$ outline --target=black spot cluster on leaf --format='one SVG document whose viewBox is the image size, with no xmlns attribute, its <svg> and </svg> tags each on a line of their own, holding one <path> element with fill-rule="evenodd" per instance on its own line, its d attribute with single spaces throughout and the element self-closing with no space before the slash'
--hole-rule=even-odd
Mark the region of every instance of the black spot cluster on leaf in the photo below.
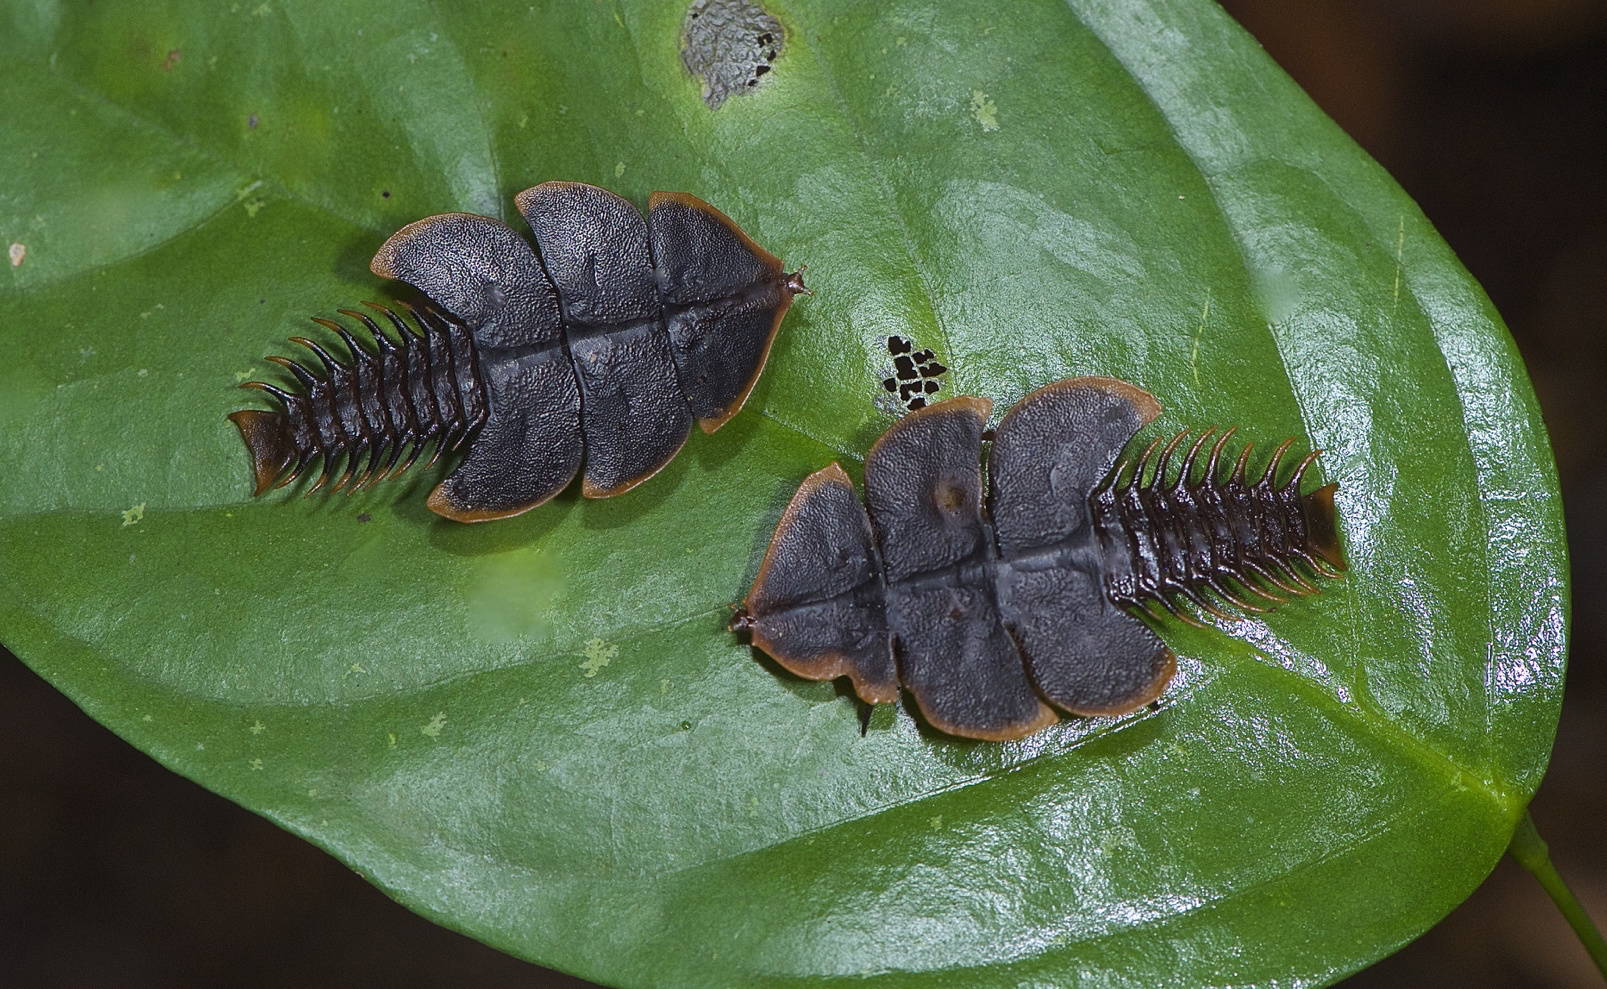
<svg viewBox="0 0 1607 989">
<path fill-rule="evenodd" d="M 929 396 L 936 394 L 942 387 L 941 376 L 949 369 L 937 360 L 930 348 L 915 352 L 913 342 L 906 338 L 894 335 L 887 338 L 887 349 L 893 360 L 894 375 L 883 379 L 883 386 L 889 392 L 896 393 L 899 401 L 907 410 L 913 411 L 926 407 Z"/>
<path fill-rule="evenodd" d="M 776 35 L 772 32 L 767 31 L 760 34 L 756 39 L 762 61 L 753 68 L 751 77 L 744 84 L 749 87 L 757 86 L 760 77 L 771 71 L 772 66 L 779 54 L 779 47 L 776 43 Z"/>
</svg>

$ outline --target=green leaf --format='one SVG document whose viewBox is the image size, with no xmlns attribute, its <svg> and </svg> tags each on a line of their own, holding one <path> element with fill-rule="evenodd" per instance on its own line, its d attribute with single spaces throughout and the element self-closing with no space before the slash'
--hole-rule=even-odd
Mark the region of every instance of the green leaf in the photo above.
<svg viewBox="0 0 1607 989">
<path fill-rule="evenodd" d="M 1532 393 L 1499 317 L 1416 207 L 1207 0 L 766 2 L 787 37 L 763 83 L 711 110 L 679 58 L 684 3 L 375 3 L 299 0 L 73 5 L 11 0 L 0 15 L 0 242 L 22 245 L 0 304 L 0 640 L 102 722 L 169 766 L 327 848 L 409 907 L 515 954 L 615 985 L 1289 985 L 1331 981 L 1425 930 L 1479 883 L 1504 848 L 1543 772 L 1560 705 L 1567 615 L 1566 565 L 1554 470 Z M 903 708 L 879 710 L 865 739 L 840 689 L 787 678 L 724 631 L 784 504 L 803 476 L 837 458 L 852 470 L 892 416 L 878 404 L 889 333 L 909 336 L 951 368 L 947 389 L 1008 403 L 1051 379 L 1096 372 L 1139 383 L 1167 406 L 1157 431 L 1236 422 L 1262 442 L 1295 435 L 1325 450 L 1352 570 L 1318 597 L 1208 631 L 1166 627 L 1180 670 L 1159 709 L 1123 718 L 1076 719 L 1016 744 L 963 743 L 921 730 Z M 352 496 L 251 498 L 246 452 L 224 415 L 252 400 L 236 389 L 314 315 L 397 290 L 367 273 L 367 258 L 393 229 L 436 211 L 469 210 L 510 218 L 515 191 L 552 177 L 596 182 L 643 203 L 652 189 L 685 190 L 713 202 L 809 278 L 746 410 L 629 497 L 588 503 L 571 493 L 519 519 L 468 528 L 424 509 L 429 471 Z"/>
</svg>

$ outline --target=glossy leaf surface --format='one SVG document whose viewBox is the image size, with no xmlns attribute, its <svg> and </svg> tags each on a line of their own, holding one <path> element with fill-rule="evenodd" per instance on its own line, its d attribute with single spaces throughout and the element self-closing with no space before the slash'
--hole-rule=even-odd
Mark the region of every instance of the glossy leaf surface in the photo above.
<svg viewBox="0 0 1607 989">
<path fill-rule="evenodd" d="M 711 111 L 679 59 L 680 3 L 44 3 L 0 7 L 0 241 L 23 246 L 0 288 L 0 640 L 105 724 L 176 770 L 321 844 L 412 908 L 511 952 L 612 985 L 1282 985 L 1329 981 L 1386 953 L 1435 922 L 1488 873 L 1543 772 L 1560 704 L 1567 604 L 1560 507 L 1545 433 L 1514 349 L 1491 306 L 1411 202 L 1213 5 L 1203 0 L 1027 2 L 774 0 L 786 45 L 762 84 Z M 798 481 L 836 458 L 852 472 L 891 417 L 882 398 L 889 334 L 907 335 L 949 368 L 944 392 L 987 395 L 1000 411 L 1034 387 L 1072 374 L 1110 374 L 1152 391 L 1167 408 L 1150 433 L 1232 422 L 1267 443 L 1292 434 L 1323 448 L 1352 570 L 1317 598 L 1205 632 L 1165 625 L 1181 671 L 1157 711 L 1072 722 L 1015 744 L 961 743 L 919 728 L 904 709 L 880 708 L 863 740 L 846 697 L 763 664 L 723 628 Z M 582 502 L 574 491 L 519 519 L 471 528 L 435 519 L 422 504 L 436 471 L 347 496 L 252 498 L 246 451 L 225 417 L 308 317 L 395 292 L 366 269 L 387 234 L 422 215 L 463 209 L 514 220 L 513 193 L 553 177 L 594 182 L 642 204 L 653 189 L 688 191 L 716 205 L 810 280 L 745 411 L 626 498 Z"/>
</svg>

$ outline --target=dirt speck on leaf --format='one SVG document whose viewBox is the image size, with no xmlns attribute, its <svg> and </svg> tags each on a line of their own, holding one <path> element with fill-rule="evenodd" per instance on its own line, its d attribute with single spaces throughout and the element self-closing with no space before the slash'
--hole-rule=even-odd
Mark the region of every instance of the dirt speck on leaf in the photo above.
<svg viewBox="0 0 1607 989">
<path fill-rule="evenodd" d="M 14 242 L 9 247 L 8 254 L 12 268 L 19 267 L 25 259 L 27 249 L 25 245 L 19 242 Z"/>
<path fill-rule="evenodd" d="M 970 106 L 972 116 L 980 125 L 984 132 L 998 131 L 999 127 L 997 116 L 997 107 L 993 100 L 984 92 L 975 89 L 972 94 Z"/>
<path fill-rule="evenodd" d="M 784 33 L 779 21 L 750 0 L 696 0 L 689 9 L 683 25 L 681 53 L 683 62 L 691 73 L 703 82 L 703 97 L 710 109 L 717 109 L 731 96 L 756 87 L 771 70 L 783 47 Z"/>
<path fill-rule="evenodd" d="M 585 643 L 583 653 L 585 660 L 580 664 L 586 678 L 594 678 L 600 670 L 608 665 L 618 654 L 618 646 L 610 643 L 600 638 L 592 638 Z"/>
</svg>

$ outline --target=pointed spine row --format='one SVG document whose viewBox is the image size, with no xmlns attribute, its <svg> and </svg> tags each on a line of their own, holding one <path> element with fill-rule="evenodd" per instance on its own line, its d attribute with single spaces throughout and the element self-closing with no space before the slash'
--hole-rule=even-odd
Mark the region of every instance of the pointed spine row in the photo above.
<svg viewBox="0 0 1607 989">
<path fill-rule="evenodd" d="M 1089 498 L 1106 563 L 1107 593 L 1117 605 L 1147 609 L 1152 602 L 1191 624 L 1201 624 L 1179 606 L 1179 598 L 1221 618 L 1235 617 L 1219 608 L 1217 600 L 1248 612 L 1267 612 L 1289 599 L 1285 595 L 1313 595 L 1319 589 L 1295 564 L 1298 559 L 1317 576 L 1337 577 L 1344 566 L 1333 527 L 1333 484 L 1301 496 L 1299 489 L 1305 473 L 1321 452 L 1315 449 L 1299 462 L 1288 481 L 1280 486 L 1275 479 L 1292 439 L 1280 444 L 1257 481 L 1245 474 L 1254 444 L 1246 444 L 1225 479 L 1221 474 L 1222 452 L 1237 427 L 1224 431 L 1212 446 L 1199 477 L 1193 477 L 1197 458 L 1217 428 L 1211 427 L 1190 446 L 1175 477 L 1169 475 L 1171 458 L 1190 431 L 1181 431 L 1162 446 L 1157 438 L 1133 464 L 1123 459 Z M 1160 456 L 1150 470 L 1157 448 Z"/>
<path fill-rule="evenodd" d="M 299 336 L 290 339 L 312 351 L 322 365 L 322 374 L 284 356 L 266 358 L 291 372 L 301 387 L 301 394 L 255 380 L 242 386 L 267 392 L 282 403 L 283 413 L 272 413 L 274 430 L 259 444 L 247 433 L 257 464 L 258 493 L 294 482 L 314 461 L 322 460 L 322 472 L 308 493 L 325 486 L 342 462 L 346 466 L 330 489 L 352 491 L 407 470 L 432 441 L 435 445 L 429 464 L 446 451 L 455 449 L 485 421 L 488 409 L 473 339 L 466 328 L 430 307 L 402 306 L 418 332 L 392 308 L 365 301 L 364 306 L 388 320 L 397 335 L 394 341 L 368 313 L 343 308 L 338 313 L 362 324 L 374 341 L 370 351 L 338 322 L 314 316 L 313 320 L 341 337 L 350 359 L 341 361 L 315 341 Z"/>
</svg>

